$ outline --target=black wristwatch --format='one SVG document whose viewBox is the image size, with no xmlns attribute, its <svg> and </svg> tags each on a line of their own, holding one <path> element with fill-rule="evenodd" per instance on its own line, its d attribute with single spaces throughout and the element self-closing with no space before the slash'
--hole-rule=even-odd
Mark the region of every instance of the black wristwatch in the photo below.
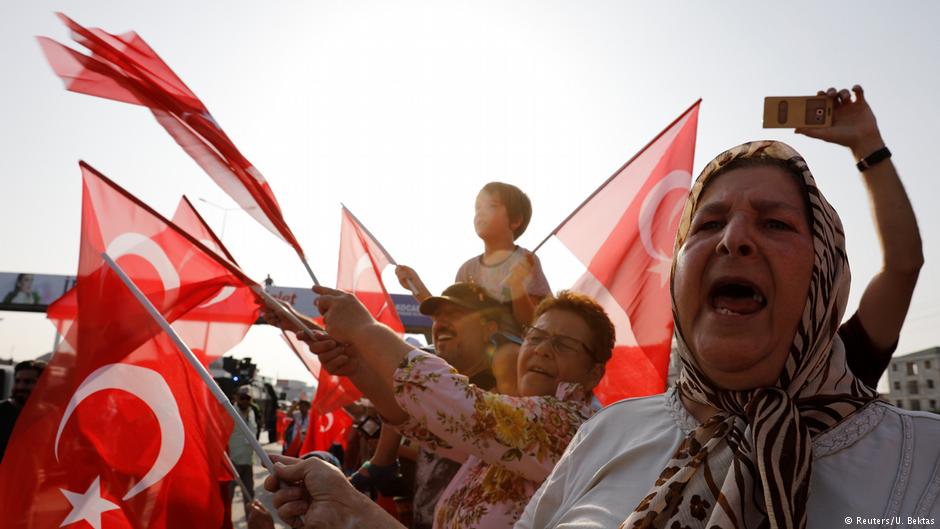
<svg viewBox="0 0 940 529">
<path fill-rule="evenodd" d="M 857 168 L 860 172 L 864 172 L 879 163 L 890 158 L 891 154 L 890 150 L 886 147 L 882 147 L 864 158 L 857 163 Z"/>
</svg>

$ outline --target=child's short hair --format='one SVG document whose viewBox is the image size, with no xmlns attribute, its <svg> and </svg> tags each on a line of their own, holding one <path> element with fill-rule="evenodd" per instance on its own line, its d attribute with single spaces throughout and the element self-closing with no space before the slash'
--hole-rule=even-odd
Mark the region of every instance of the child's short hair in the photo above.
<svg viewBox="0 0 940 529">
<path fill-rule="evenodd" d="M 513 232 L 513 239 L 515 240 L 524 233 L 530 221 L 532 213 L 532 208 L 530 200 L 526 194 L 520 189 L 513 185 L 501 182 L 489 182 L 481 189 L 491 195 L 496 195 L 506 208 L 510 222 L 520 221 L 519 225 Z"/>
</svg>

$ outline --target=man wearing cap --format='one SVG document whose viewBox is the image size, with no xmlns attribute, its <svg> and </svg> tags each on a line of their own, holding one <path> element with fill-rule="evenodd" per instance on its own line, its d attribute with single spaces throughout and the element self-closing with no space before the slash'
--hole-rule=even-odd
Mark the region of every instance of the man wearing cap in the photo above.
<svg viewBox="0 0 940 529">
<path fill-rule="evenodd" d="M 504 306 L 492 298 L 478 285 L 469 283 L 456 283 L 443 291 L 441 295 L 428 298 L 421 303 L 419 311 L 432 319 L 432 341 L 435 352 L 478 387 L 488 390 L 496 390 L 497 382 L 491 361 L 492 346 L 496 345 L 500 352 L 492 355 L 506 358 L 505 349 L 518 349 L 518 345 L 493 339 L 500 336 L 500 322 L 507 311 Z M 419 447 L 415 468 L 415 489 L 413 499 L 413 529 L 428 529 L 432 528 L 434 510 L 440 496 L 460 467 L 460 463 L 439 456 Z M 381 491 L 385 482 L 393 477 L 397 469 L 396 456 L 401 437 L 395 430 L 383 429 L 375 455 L 357 473 Z M 512 373 L 499 379 L 510 379 L 515 384 L 515 362 L 499 362 L 502 366 L 512 363 Z M 365 486 L 361 477 L 353 482 Z"/>
</svg>

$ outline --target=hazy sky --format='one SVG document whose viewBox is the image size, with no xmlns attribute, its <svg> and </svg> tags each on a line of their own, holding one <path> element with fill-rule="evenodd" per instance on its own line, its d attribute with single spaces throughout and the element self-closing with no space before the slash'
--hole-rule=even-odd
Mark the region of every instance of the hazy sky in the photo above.
<svg viewBox="0 0 940 529">
<path fill-rule="evenodd" d="M 697 98 L 703 97 L 694 174 L 716 153 L 744 141 L 765 138 L 786 140 L 805 156 L 823 191 L 843 218 L 854 279 L 849 314 L 882 260 L 864 189 L 847 149 L 780 131 L 760 129 L 763 96 L 810 94 L 823 87 L 863 84 L 919 218 L 926 259 L 897 354 L 940 344 L 940 210 L 938 206 L 936 128 L 940 115 L 935 93 L 940 80 L 940 3 L 855 1 L 830 11 L 816 1 L 761 6 L 754 2 L 573 2 L 538 1 L 458 2 L 257 1 L 61 2 L 33 1 L 0 3 L 0 98 L 3 206 L 0 210 L 0 271 L 75 274 L 78 254 L 81 190 L 77 161 L 82 158 L 168 216 L 183 193 L 229 207 L 235 206 L 172 140 L 145 109 L 65 91 L 44 61 L 34 36 L 45 35 L 69 44 L 67 32 L 52 13 L 61 9 L 82 24 L 117 33 L 136 29 L 202 100 L 246 157 L 266 176 L 321 281 L 332 285 L 336 270 L 341 200 L 353 211 L 399 262 L 415 266 L 434 292 L 450 284 L 460 263 L 483 249 L 471 226 L 475 193 L 489 180 L 518 184 L 533 199 L 534 217 L 520 244 L 532 248 L 608 176 Z M 270 273 L 279 285 L 302 286 L 310 282 L 292 250 L 240 211 L 229 211 L 223 240 L 248 272 L 260 280 Z M 27 358 L 51 350 L 53 335 L 42 315 L 0 313 L 0 357 Z M 302 369 L 270 329 L 253 329 L 236 354 L 253 356 L 266 374 L 301 379 Z M 539 251 L 552 288 L 567 287 L 582 271 L 556 242 Z M 221 229 L 224 211 L 196 202 L 211 225 Z M 402 292 L 389 269 L 385 277 L 390 290 Z"/>
</svg>

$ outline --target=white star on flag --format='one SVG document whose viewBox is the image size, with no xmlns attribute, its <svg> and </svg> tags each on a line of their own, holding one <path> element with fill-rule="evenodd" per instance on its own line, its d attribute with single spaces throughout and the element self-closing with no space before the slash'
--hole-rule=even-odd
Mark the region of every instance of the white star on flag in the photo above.
<svg viewBox="0 0 940 529">
<path fill-rule="evenodd" d="M 100 490 L 100 476 L 97 477 L 84 494 L 68 491 L 64 489 L 60 489 L 73 508 L 60 525 L 61 527 L 84 520 L 95 529 L 101 529 L 101 514 L 107 511 L 120 509 L 119 507 L 111 502 L 101 497 Z"/>
<path fill-rule="evenodd" d="M 670 260 L 657 258 L 652 266 L 649 267 L 647 271 L 653 273 L 658 274 L 660 278 L 660 288 L 664 287 L 668 281 L 671 274 L 672 261 Z"/>
</svg>

